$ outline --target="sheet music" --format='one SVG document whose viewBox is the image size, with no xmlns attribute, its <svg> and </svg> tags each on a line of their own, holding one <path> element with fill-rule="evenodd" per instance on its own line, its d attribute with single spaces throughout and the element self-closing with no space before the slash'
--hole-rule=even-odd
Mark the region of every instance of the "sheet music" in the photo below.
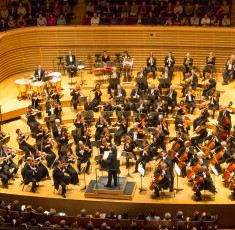
<svg viewBox="0 0 235 230">
<path fill-rule="evenodd" d="M 174 168 L 178 176 L 182 175 L 181 174 L 181 170 L 175 162 Z"/>
<path fill-rule="evenodd" d="M 138 171 L 141 175 L 143 178 L 145 175 L 145 170 L 140 162 L 138 165 Z"/>
<path fill-rule="evenodd" d="M 118 151 L 117 154 L 117 160 L 120 160 L 121 156 L 121 151 Z"/>
<path fill-rule="evenodd" d="M 216 176 L 219 176 L 219 173 L 217 169 L 212 165 L 210 165 L 210 167 L 213 172 Z"/>
<path fill-rule="evenodd" d="M 107 159 L 109 155 L 110 151 L 104 151 L 103 158 L 103 160 L 107 160 Z"/>
</svg>

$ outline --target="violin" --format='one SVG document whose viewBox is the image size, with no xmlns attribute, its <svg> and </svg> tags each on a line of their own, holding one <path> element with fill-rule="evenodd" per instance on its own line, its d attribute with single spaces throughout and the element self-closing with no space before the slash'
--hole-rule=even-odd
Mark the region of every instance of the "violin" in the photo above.
<svg viewBox="0 0 235 230">
<path fill-rule="evenodd" d="M 135 129 L 135 131 L 137 134 L 146 135 L 146 132 L 142 129 L 138 127 Z"/>
</svg>

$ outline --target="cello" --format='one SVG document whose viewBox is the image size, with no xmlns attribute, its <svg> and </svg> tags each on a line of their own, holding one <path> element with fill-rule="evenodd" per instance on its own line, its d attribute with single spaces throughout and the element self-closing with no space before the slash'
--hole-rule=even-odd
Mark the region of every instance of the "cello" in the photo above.
<svg viewBox="0 0 235 230">
<path fill-rule="evenodd" d="M 198 162 L 194 164 L 191 169 L 187 171 L 187 177 L 189 181 L 193 180 L 193 177 L 197 172 L 201 166 L 202 165 Z"/>
<path fill-rule="evenodd" d="M 222 177 L 225 181 L 228 181 L 230 179 L 231 175 L 231 173 L 235 171 L 235 162 L 231 162 L 227 168 L 227 170 L 226 168 L 223 174 Z"/>
<path fill-rule="evenodd" d="M 214 154 L 210 160 L 210 164 L 214 166 L 220 158 L 222 158 L 224 154 L 224 150 L 223 149 Z"/>
</svg>

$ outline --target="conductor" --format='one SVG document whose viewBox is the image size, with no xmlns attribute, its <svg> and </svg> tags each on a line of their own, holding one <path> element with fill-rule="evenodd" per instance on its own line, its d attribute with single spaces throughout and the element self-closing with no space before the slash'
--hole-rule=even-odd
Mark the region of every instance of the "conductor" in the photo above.
<svg viewBox="0 0 235 230">
<path fill-rule="evenodd" d="M 114 186 L 118 186 L 118 183 L 117 176 L 120 172 L 119 165 L 120 163 L 117 159 L 117 150 L 115 146 L 114 145 L 110 147 L 110 150 L 109 155 L 107 159 L 108 178 L 108 181 L 105 187 L 111 187 L 112 180 L 112 176 L 114 181 Z"/>
</svg>

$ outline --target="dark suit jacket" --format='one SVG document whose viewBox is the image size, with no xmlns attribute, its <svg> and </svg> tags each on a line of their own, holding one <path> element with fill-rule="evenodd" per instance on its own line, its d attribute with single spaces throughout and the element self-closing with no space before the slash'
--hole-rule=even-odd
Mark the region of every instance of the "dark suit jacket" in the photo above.
<svg viewBox="0 0 235 230">
<path fill-rule="evenodd" d="M 136 89 L 132 89 L 130 96 L 133 98 L 134 97 L 136 93 Z M 138 88 L 137 95 L 139 95 L 139 99 L 142 95 L 142 91 L 139 89 Z"/>
<path fill-rule="evenodd" d="M 171 58 L 172 59 L 170 67 L 173 67 L 175 63 L 175 59 L 172 55 Z M 167 65 L 167 68 L 169 63 L 168 62 L 168 57 L 170 56 L 166 56 L 164 62 L 166 67 Z"/>
<path fill-rule="evenodd" d="M 112 146 L 111 149 L 111 150 L 107 159 L 107 166 L 109 170 L 117 170 L 118 174 L 119 172 L 118 173 L 119 169 L 119 161 L 117 159 L 117 151 L 116 147 Z"/>
<path fill-rule="evenodd" d="M 31 182 L 34 178 L 34 171 L 31 166 L 27 163 L 25 163 L 24 167 L 22 169 L 22 176 L 25 182 L 27 183 Z"/>
<path fill-rule="evenodd" d="M 156 67 L 157 61 L 158 60 L 154 57 L 152 57 L 153 61 L 153 63 L 151 66 L 150 62 L 150 58 L 149 56 L 146 60 L 146 63 L 148 67 Z"/>
<path fill-rule="evenodd" d="M 37 81 L 42 81 L 44 79 L 45 75 L 45 70 L 43 69 L 41 69 L 40 75 L 38 69 L 36 69 L 34 75 Z"/>
<path fill-rule="evenodd" d="M 93 110 L 93 103 L 91 102 L 88 104 L 86 101 L 84 105 L 84 109 L 85 111 L 92 110 Z"/>
<path fill-rule="evenodd" d="M 76 65 L 76 60 L 75 55 L 72 55 L 72 61 L 70 61 L 70 55 L 66 55 L 66 64 L 67 66 L 72 65 Z"/>
<path fill-rule="evenodd" d="M 121 93 L 123 97 L 126 97 L 126 93 L 125 89 L 121 89 Z M 117 88 L 114 92 L 114 95 L 115 97 L 118 96 L 118 92 Z"/>
<path fill-rule="evenodd" d="M 63 181 L 64 175 L 63 171 L 57 166 L 55 166 L 53 170 L 53 175 L 54 185 L 57 190 L 58 190 L 59 186 Z"/>
</svg>

